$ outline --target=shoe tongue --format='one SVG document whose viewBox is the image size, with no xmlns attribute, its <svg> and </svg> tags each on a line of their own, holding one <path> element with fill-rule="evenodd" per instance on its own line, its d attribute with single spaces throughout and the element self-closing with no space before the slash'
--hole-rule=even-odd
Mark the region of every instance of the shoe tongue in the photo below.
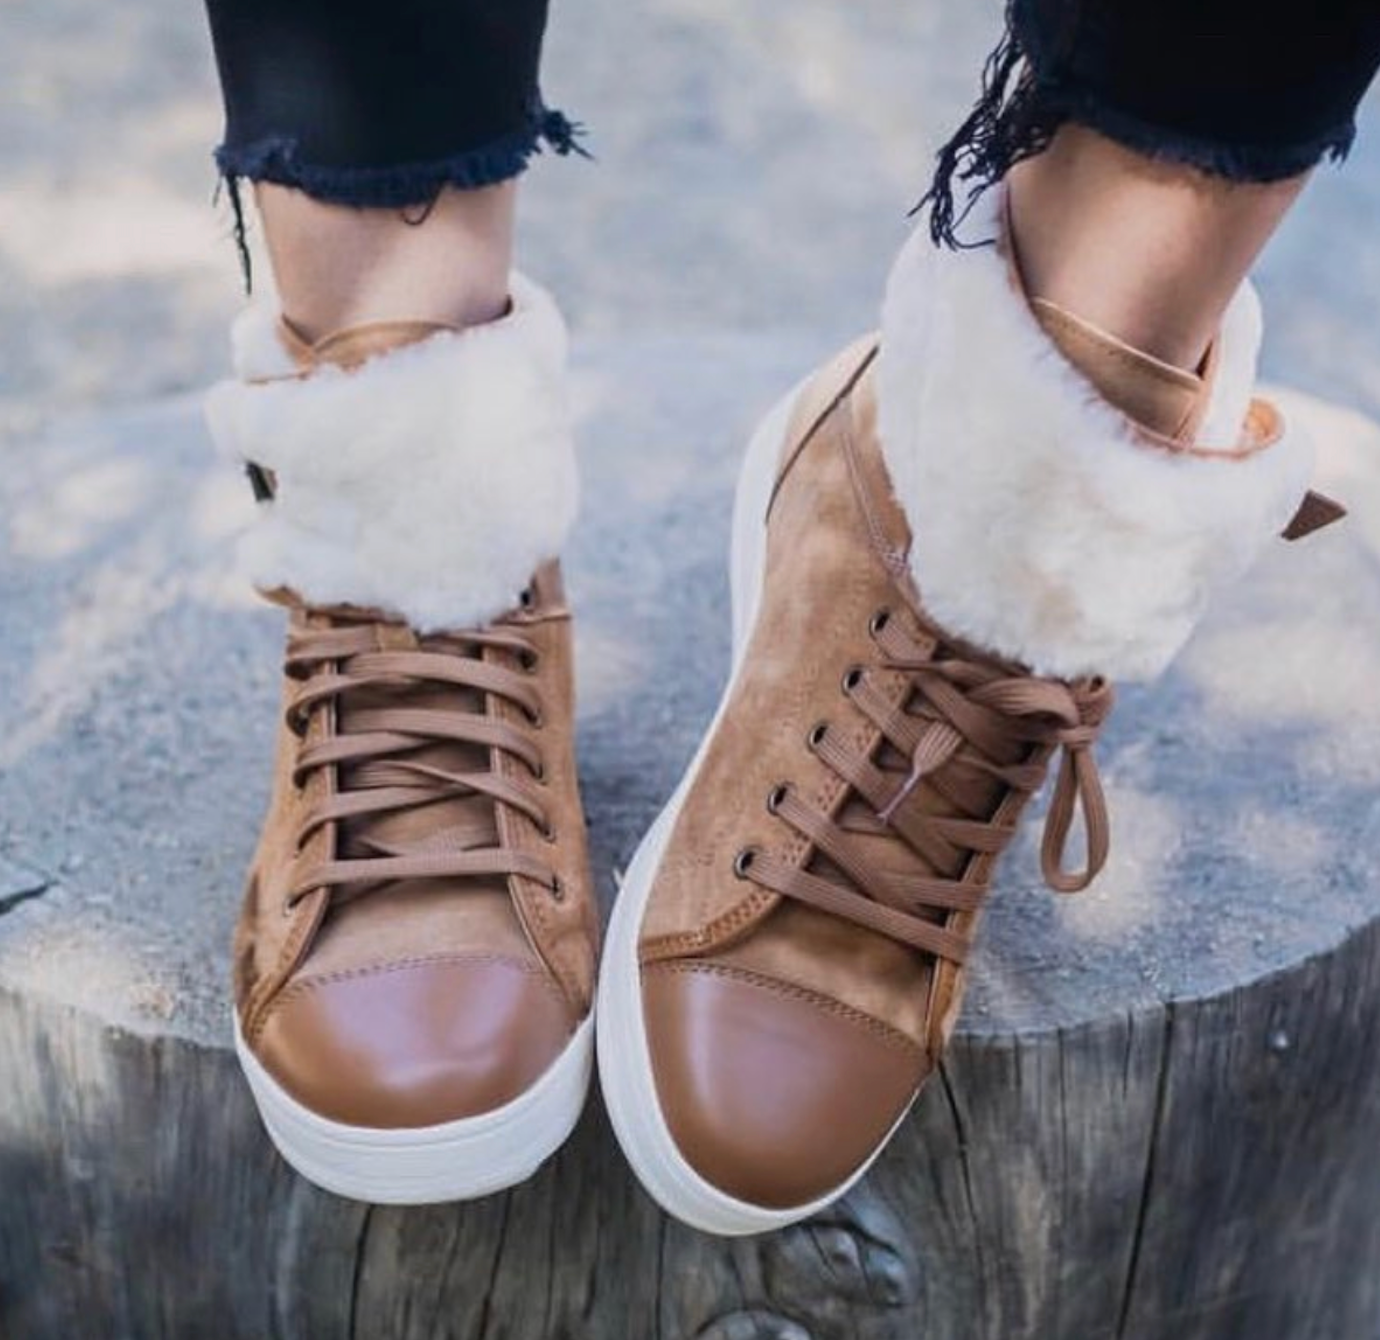
<svg viewBox="0 0 1380 1340">
<path fill-rule="evenodd" d="M 1136 423 L 1158 435 L 1186 443 L 1196 440 L 1208 411 L 1217 356 L 1216 342 L 1205 358 L 1202 375 L 1170 365 L 1134 347 L 1047 299 L 1034 298 L 1029 305 L 1041 328 L 1068 361 L 1090 381 L 1101 397 Z"/>
<path fill-rule="evenodd" d="M 339 833 L 339 849 L 344 856 L 368 857 L 379 854 L 372 844 L 444 851 L 457 851 L 497 846 L 499 838 L 495 802 L 483 793 L 449 798 L 415 808 L 341 823 Z M 384 686 L 365 688 L 347 694 L 339 709 L 339 728 L 342 734 L 369 729 L 368 713 L 400 708 L 451 713 L 483 714 L 485 695 L 475 690 L 438 684 L 397 689 Z M 410 761 L 457 774 L 489 771 L 492 759 L 486 746 L 443 741 L 420 748 L 406 755 Z M 341 769 L 340 788 L 346 792 L 367 784 L 379 784 L 378 773 L 390 771 L 391 763 L 355 764 Z"/>
<path fill-rule="evenodd" d="M 280 343 L 301 372 L 310 372 L 327 365 L 351 372 L 370 359 L 423 341 L 441 333 L 454 332 L 455 328 L 446 324 L 421 320 L 400 320 L 371 322 L 341 329 L 312 343 L 287 316 L 280 316 L 277 333 Z"/>
</svg>

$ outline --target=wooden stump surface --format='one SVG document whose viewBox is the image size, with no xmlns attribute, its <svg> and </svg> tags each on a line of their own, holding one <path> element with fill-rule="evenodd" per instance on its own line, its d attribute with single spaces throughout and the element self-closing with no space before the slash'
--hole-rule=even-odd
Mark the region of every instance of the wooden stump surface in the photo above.
<svg viewBox="0 0 1380 1340">
<path fill-rule="evenodd" d="M 1380 441 L 1367 422 L 1313 402 L 1295 404 L 1328 446 L 1327 474 L 1355 509 L 1347 526 L 1275 552 L 1213 616 L 1164 684 L 1126 692 L 1101 754 L 1114 816 L 1114 860 L 1094 892 L 1064 900 L 1041 889 L 1029 837 L 1004 868 L 954 1051 L 890 1150 L 857 1193 L 810 1225 L 732 1244 L 705 1237 L 661 1217 L 624 1170 L 596 1098 L 569 1147 L 526 1187 L 467 1206 L 374 1210 L 322 1194 L 293 1176 L 269 1150 L 228 1047 L 228 946 L 242 874 L 262 806 L 278 674 L 279 626 L 227 576 L 230 518 L 244 515 L 239 482 L 211 464 L 191 400 L 58 426 L 19 477 L 0 478 L 0 506 L 16 523 L 0 569 L 0 640 L 7 649 L 0 729 L 0 1329 L 3 1340 L 538 1337 L 730 1340 L 1236 1340 L 1378 1340 L 1380 1327 Z M 580 627 L 583 772 L 598 871 L 606 892 L 688 757 L 715 701 L 728 645 L 722 551 L 741 428 L 814 350 L 716 336 L 643 347 L 587 342 L 578 367 L 587 505 L 569 571 Z"/>
</svg>

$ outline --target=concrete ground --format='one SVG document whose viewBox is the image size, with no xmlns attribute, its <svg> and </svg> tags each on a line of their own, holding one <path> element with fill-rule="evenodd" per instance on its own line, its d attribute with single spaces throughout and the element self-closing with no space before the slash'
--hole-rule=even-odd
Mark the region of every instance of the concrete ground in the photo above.
<svg viewBox="0 0 1380 1340">
<path fill-rule="evenodd" d="M 212 461 L 196 410 L 196 389 L 224 370 L 224 326 L 239 302 L 227 212 L 210 206 L 218 108 L 199 6 L 23 0 L 6 11 L 0 77 L 0 985 L 78 1006 L 120 1025 L 224 1043 L 228 935 L 262 796 L 278 669 L 278 623 L 228 576 L 230 535 L 247 510 L 240 480 Z M 539 161 L 524 199 L 523 264 L 560 293 L 573 325 L 588 506 L 569 563 L 581 620 L 582 756 L 599 871 L 606 890 L 676 777 L 713 705 L 728 643 L 721 559 L 736 458 L 751 417 L 820 354 L 873 321 L 881 280 L 925 177 L 930 152 L 974 93 L 978 61 L 994 39 L 998 6 L 870 0 L 653 0 L 639 6 L 590 0 L 558 8 L 546 80 L 549 100 L 589 124 L 596 161 Z M 1349 168 L 1324 171 L 1262 265 L 1268 375 L 1348 409 L 1297 401 L 1327 448 L 1327 470 L 1356 507 L 1353 524 L 1269 557 L 1256 581 L 1220 608 L 1162 689 L 1129 693 L 1105 749 L 1118 845 L 1108 878 L 1080 901 L 1059 901 L 1039 889 L 1029 849 L 1017 854 L 997 899 L 965 1026 L 979 1031 L 1039 1027 L 1230 986 L 1324 948 L 1380 912 L 1380 441 L 1366 416 L 1380 416 L 1380 346 L 1373 315 L 1380 284 L 1380 115 L 1373 99 Z"/>
</svg>

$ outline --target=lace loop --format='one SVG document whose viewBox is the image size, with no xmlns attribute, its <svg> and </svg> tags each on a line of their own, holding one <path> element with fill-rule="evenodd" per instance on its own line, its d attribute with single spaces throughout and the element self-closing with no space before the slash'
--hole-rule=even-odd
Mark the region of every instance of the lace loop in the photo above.
<svg viewBox="0 0 1380 1340">
<path fill-rule="evenodd" d="M 1091 680 L 1076 689 L 1081 724 L 1058 733 L 1063 755 L 1041 842 L 1041 870 L 1047 885 L 1058 893 L 1076 893 L 1085 890 L 1105 865 L 1110 849 L 1110 816 L 1092 748 L 1111 706 L 1112 692 L 1103 680 Z M 1071 873 L 1064 868 L 1066 848 L 1074 819 L 1081 811 L 1086 838 L 1085 862 L 1081 870 Z"/>
</svg>

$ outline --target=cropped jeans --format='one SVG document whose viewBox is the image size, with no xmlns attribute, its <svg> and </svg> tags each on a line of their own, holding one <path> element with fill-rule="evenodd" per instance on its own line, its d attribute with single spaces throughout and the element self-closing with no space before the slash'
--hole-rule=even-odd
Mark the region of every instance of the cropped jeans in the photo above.
<svg viewBox="0 0 1380 1340">
<path fill-rule="evenodd" d="M 1042 0 L 1009 0 L 1005 36 L 986 64 L 981 99 L 941 153 L 928 193 L 936 239 L 952 241 L 958 187 L 974 194 L 1045 145 L 1064 120 L 1082 122 L 1137 151 L 1237 180 L 1264 181 L 1299 174 L 1325 157 L 1342 158 L 1353 141 L 1355 109 L 1380 63 L 1380 0 Z M 233 194 L 242 178 L 296 187 L 321 200 L 360 206 L 425 205 L 444 187 L 476 188 L 514 177 L 543 146 L 563 155 L 577 148 L 577 126 L 543 100 L 538 75 L 548 0 L 206 0 L 224 96 L 226 130 L 216 161 Z"/>
</svg>

